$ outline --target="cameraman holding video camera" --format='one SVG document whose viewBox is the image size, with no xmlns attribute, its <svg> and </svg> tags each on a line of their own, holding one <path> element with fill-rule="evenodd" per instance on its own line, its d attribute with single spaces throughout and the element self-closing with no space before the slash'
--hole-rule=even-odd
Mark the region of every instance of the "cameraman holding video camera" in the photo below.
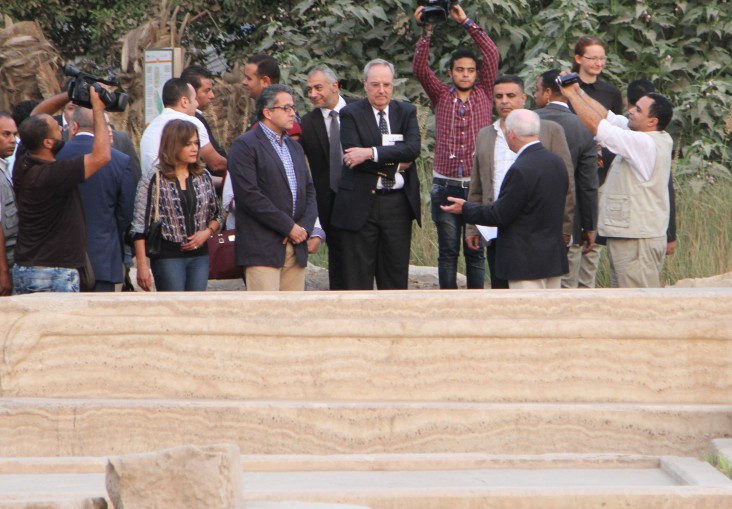
<svg viewBox="0 0 732 509">
<path fill-rule="evenodd" d="M 77 185 L 89 179 L 111 160 L 110 140 L 104 115 L 105 104 L 99 94 L 99 86 L 89 86 L 89 99 L 92 109 L 94 139 L 91 152 L 69 160 L 57 161 L 56 156 L 64 145 L 60 124 L 48 113 L 60 110 L 70 98 L 66 93 L 57 94 L 36 106 L 31 115 L 18 126 L 21 140 L 13 172 L 14 187 L 18 212 L 19 228 L 13 271 L 13 283 L 16 294 L 40 292 L 80 292 L 79 268 L 85 267 L 87 242 L 85 218 Z"/>
<path fill-rule="evenodd" d="M 435 113 L 435 150 L 431 196 L 432 217 L 438 233 L 438 271 L 440 288 L 456 288 L 457 265 L 461 242 L 466 262 L 467 282 L 468 288 L 483 289 L 485 274 L 485 256 L 478 237 L 465 242 L 465 223 L 460 215 L 452 215 L 441 210 L 439 205 L 447 203 L 447 196 L 467 199 L 477 133 L 492 122 L 493 87 L 497 76 L 499 55 L 497 47 L 487 34 L 468 16 L 456 1 L 422 1 L 415 13 L 416 20 L 422 27 L 422 35 L 417 43 L 413 64 L 413 72 L 429 97 Z M 432 25 L 425 22 L 445 20 L 449 11 L 450 18 L 466 29 L 480 50 L 482 62 L 468 49 L 460 48 L 453 53 L 448 65 L 448 75 L 453 82 L 449 84 L 442 82 L 428 66 Z"/>
</svg>

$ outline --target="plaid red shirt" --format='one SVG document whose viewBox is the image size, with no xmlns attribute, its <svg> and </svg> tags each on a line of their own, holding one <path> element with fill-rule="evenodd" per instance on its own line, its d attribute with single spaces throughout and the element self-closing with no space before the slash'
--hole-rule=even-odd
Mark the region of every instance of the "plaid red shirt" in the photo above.
<svg viewBox="0 0 732 509">
<path fill-rule="evenodd" d="M 413 62 L 413 72 L 432 102 L 435 114 L 436 134 L 436 144 L 433 169 L 436 173 L 451 178 L 462 178 L 471 176 L 476 136 L 479 130 L 492 123 L 493 90 L 498 70 L 499 53 L 497 47 L 487 34 L 473 20 L 468 20 L 464 26 L 479 48 L 483 60 L 477 83 L 466 102 L 461 101 L 457 96 L 454 86 L 441 81 L 428 66 L 430 37 L 423 35 L 418 41 Z"/>
</svg>

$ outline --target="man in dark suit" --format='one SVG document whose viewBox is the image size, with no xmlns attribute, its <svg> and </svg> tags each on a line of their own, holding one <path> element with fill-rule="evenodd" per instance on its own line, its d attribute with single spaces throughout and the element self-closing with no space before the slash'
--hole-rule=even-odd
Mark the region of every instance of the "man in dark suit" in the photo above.
<svg viewBox="0 0 732 509">
<path fill-rule="evenodd" d="M 331 225 L 331 213 L 341 175 L 343 153 L 340 141 L 340 127 L 339 114 L 348 102 L 339 93 L 339 84 L 335 73 L 326 66 L 319 66 L 312 69 L 308 74 L 306 90 L 314 109 L 301 118 L 302 135 L 299 140 L 307 157 L 315 188 L 320 222 L 326 234 L 326 240 L 328 247 L 328 266 L 330 290 L 345 290 L 340 264 L 342 259 L 339 231 Z"/>
<path fill-rule="evenodd" d="M 369 61 L 364 70 L 364 87 L 367 98 L 348 105 L 341 112 L 341 144 L 345 152 L 343 171 L 331 216 L 331 224 L 341 230 L 344 278 L 346 289 L 372 289 L 375 277 L 378 289 L 406 289 L 408 285 L 408 272 L 410 252 L 412 220 L 421 221 L 419 181 L 414 161 L 420 154 L 421 142 L 415 107 L 408 103 L 392 100 L 394 73 L 393 65 L 383 59 Z"/>
<path fill-rule="evenodd" d="M 94 272 L 96 280 L 94 292 L 113 292 L 116 284 L 122 283 L 124 278 L 123 265 L 123 248 L 124 236 L 131 224 L 134 204 L 136 184 L 129 156 L 115 149 L 111 149 L 111 160 L 97 173 L 78 186 L 82 202 L 87 229 L 87 250 Z M 71 116 L 69 126 L 69 140 L 59 152 L 57 160 L 65 160 L 72 159 L 78 156 L 91 153 L 94 139 L 92 110 L 77 106 Z"/>
<path fill-rule="evenodd" d="M 576 202 L 571 242 L 568 253 L 569 271 L 562 279 L 562 288 L 579 288 L 586 277 L 580 277 L 582 252 L 589 252 L 594 245 L 597 223 L 597 195 L 598 189 L 597 144 L 594 137 L 570 109 L 556 82 L 556 78 L 561 74 L 557 69 L 544 72 L 538 79 L 536 90 L 534 95 L 537 107 L 536 112 L 542 120 L 555 121 L 563 127 L 574 167 L 574 175 Z"/>
<path fill-rule="evenodd" d="M 510 149 L 517 154 L 517 158 L 506 174 L 497 200 L 491 205 L 482 205 L 457 198 L 448 197 L 454 204 L 441 207 L 447 212 L 458 214 L 462 213 L 467 222 L 478 225 L 498 226 L 498 240 L 496 256 L 496 272 L 499 277 L 509 281 L 509 288 L 560 288 L 560 277 L 567 272 L 566 246 L 563 237 L 563 220 L 566 194 L 569 182 L 566 166 L 562 159 L 544 148 L 539 140 L 540 119 L 536 113 L 528 110 L 518 109 L 510 113 L 506 120 L 506 137 Z"/>
<path fill-rule="evenodd" d="M 238 137 L 229 151 L 228 170 L 232 182 L 236 205 L 236 255 L 237 265 L 243 266 L 247 290 L 304 290 L 304 279 L 308 253 L 306 241 L 312 232 L 317 215 L 315 191 L 302 147 L 286 134 L 292 127 L 295 116 L 293 90 L 280 84 L 266 87 L 257 99 L 256 106 L 259 127 Z"/>
<path fill-rule="evenodd" d="M 518 76 L 506 75 L 496 80 L 494 95 L 495 108 L 499 117 L 495 123 L 479 131 L 476 139 L 473 169 L 468 197 L 468 201 L 485 205 L 491 204 L 498 198 L 504 177 L 517 157 L 507 144 L 505 121 L 512 111 L 524 108 L 526 97 L 522 80 Z M 570 184 L 565 197 L 565 212 L 563 229 L 566 243 L 570 240 L 575 199 L 574 195 L 573 168 L 572 161 L 562 127 L 557 123 L 550 121 L 541 121 L 539 139 L 544 147 L 561 158 L 565 163 Z M 486 256 L 488 262 L 492 289 L 509 289 L 508 281 L 497 276 L 495 271 L 497 246 L 501 241 L 494 238 L 487 247 Z M 466 238 L 468 245 L 477 249 L 480 245 L 478 241 L 479 233 L 474 225 L 468 224 L 466 228 Z"/>
</svg>

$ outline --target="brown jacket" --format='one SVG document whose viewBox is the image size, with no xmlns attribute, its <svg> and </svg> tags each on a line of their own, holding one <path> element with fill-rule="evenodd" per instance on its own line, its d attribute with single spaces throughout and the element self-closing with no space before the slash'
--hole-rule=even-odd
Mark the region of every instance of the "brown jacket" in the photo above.
<svg viewBox="0 0 732 509">
<path fill-rule="evenodd" d="M 472 172 L 468 198 L 469 202 L 487 205 L 493 203 L 493 196 L 494 156 L 497 133 L 492 124 L 480 130 L 476 138 L 473 170 Z M 539 139 L 542 145 L 547 149 L 560 157 L 565 163 L 569 179 L 564 213 L 563 230 L 564 235 L 571 235 L 574 215 L 575 201 L 574 167 L 564 133 L 563 128 L 555 122 L 541 119 Z M 466 228 L 466 236 L 478 234 L 477 228 L 469 223 Z"/>
</svg>

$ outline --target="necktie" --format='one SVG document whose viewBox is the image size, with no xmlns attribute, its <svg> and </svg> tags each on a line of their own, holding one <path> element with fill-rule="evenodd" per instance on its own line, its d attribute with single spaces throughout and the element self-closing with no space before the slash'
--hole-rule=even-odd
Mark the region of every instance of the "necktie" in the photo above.
<svg viewBox="0 0 732 509">
<path fill-rule="evenodd" d="M 340 180 L 342 171 L 342 158 L 343 154 L 341 149 L 340 134 L 338 115 L 338 111 L 331 110 L 329 115 L 331 119 L 329 137 L 330 186 L 334 193 L 338 191 L 338 184 Z"/>
<path fill-rule="evenodd" d="M 388 126 L 386 120 L 384 111 L 379 111 L 379 130 L 381 134 L 389 134 Z M 393 188 L 396 183 L 394 177 L 381 177 L 382 185 L 384 189 L 389 190 Z"/>
</svg>

